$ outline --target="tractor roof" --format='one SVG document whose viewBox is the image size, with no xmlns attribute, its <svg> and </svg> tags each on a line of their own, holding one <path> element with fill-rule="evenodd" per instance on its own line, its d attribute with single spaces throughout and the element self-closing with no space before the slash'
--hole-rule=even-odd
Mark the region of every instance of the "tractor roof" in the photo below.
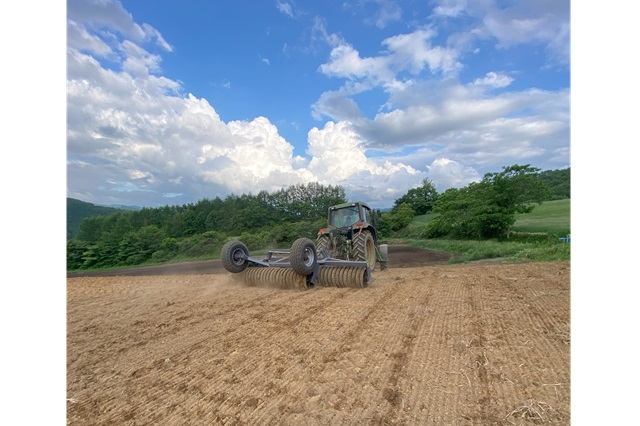
<svg viewBox="0 0 640 426">
<path fill-rule="evenodd" d="M 361 205 L 369 209 L 371 209 L 370 208 L 367 203 L 366 203 L 359 201 L 355 201 L 353 202 L 349 202 L 336 205 L 330 207 L 330 210 L 342 209 L 343 208 L 350 207 L 358 205 Z"/>
</svg>

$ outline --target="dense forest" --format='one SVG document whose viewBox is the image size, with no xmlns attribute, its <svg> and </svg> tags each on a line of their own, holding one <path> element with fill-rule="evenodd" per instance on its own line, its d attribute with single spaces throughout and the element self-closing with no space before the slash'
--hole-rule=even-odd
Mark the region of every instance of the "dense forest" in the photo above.
<svg viewBox="0 0 640 426">
<path fill-rule="evenodd" d="M 241 239 L 252 250 L 266 247 L 285 246 L 301 236 L 315 239 L 318 229 L 325 225 L 328 208 L 332 205 L 348 201 L 343 187 L 310 183 L 290 186 L 271 193 L 264 191 L 255 194 L 229 195 L 224 198 L 204 199 L 192 204 L 135 210 L 124 210 L 97 206 L 68 198 L 67 270 L 137 265 L 148 262 L 162 262 L 201 257 L 212 257 L 230 237 Z M 487 174 L 482 181 L 461 189 L 450 189 L 439 195 L 432 182 L 427 179 L 398 199 L 390 211 L 378 214 L 378 226 L 383 239 L 406 226 L 414 216 L 437 211 L 442 218 L 431 231 L 431 237 L 446 236 L 480 238 L 488 238 L 507 233 L 517 212 L 523 212 L 546 200 L 570 198 L 570 170 L 541 171 L 528 165 L 522 166 L 515 165 L 503 168 L 503 172 Z M 84 216 L 76 230 L 68 225 Z"/>
<path fill-rule="evenodd" d="M 82 221 L 88 217 L 99 216 L 106 216 L 120 212 L 122 209 L 115 208 L 113 207 L 99 206 L 71 198 L 67 198 L 67 239 L 72 239 L 76 234 Z"/>
</svg>

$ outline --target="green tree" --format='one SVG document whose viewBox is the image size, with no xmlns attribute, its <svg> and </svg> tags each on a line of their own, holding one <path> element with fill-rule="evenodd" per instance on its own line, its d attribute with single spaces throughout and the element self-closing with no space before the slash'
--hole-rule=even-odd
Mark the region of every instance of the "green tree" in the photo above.
<svg viewBox="0 0 640 426">
<path fill-rule="evenodd" d="M 407 203 L 403 203 L 389 213 L 383 213 L 378 223 L 378 230 L 385 235 L 391 231 L 397 231 L 407 226 L 412 220 L 415 215 L 415 212 L 411 206 Z"/>
<path fill-rule="evenodd" d="M 340 186 L 323 185 L 316 183 L 294 185 L 271 194 L 264 190 L 256 194 L 229 195 L 223 200 L 218 197 L 212 200 L 207 199 L 181 206 L 166 206 L 159 208 L 144 208 L 133 211 L 119 211 L 113 215 L 88 217 L 81 222 L 75 239 L 67 245 L 69 270 L 82 268 L 140 264 L 149 260 L 163 261 L 184 256 L 207 256 L 217 252 L 228 235 L 255 235 L 252 247 L 275 242 L 290 241 L 301 236 L 315 237 L 318 229 L 324 225 L 329 206 L 346 202 L 345 190 Z"/>
<path fill-rule="evenodd" d="M 168 237 L 163 240 L 159 249 L 152 254 L 152 260 L 159 262 L 164 262 L 170 260 L 178 254 L 179 248 L 178 241 L 174 238 Z"/>
<path fill-rule="evenodd" d="M 88 242 L 77 240 L 67 240 L 67 270 L 73 270 L 80 269 L 84 263 L 84 259 L 83 255 L 87 250 L 89 246 Z"/>
<path fill-rule="evenodd" d="M 315 182 L 304 184 L 298 184 L 289 186 L 288 188 L 277 191 L 270 197 L 271 203 L 279 215 L 280 223 L 284 221 L 313 220 L 326 217 L 328 210 L 330 206 L 347 202 L 345 191 L 342 186 L 323 185 Z"/>
<path fill-rule="evenodd" d="M 197 257 L 210 256 L 215 253 L 218 253 L 226 241 L 226 235 L 216 231 L 208 231 L 203 233 L 181 240 L 178 245 L 175 251 L 183 254 L 189 257 Z M 164 248 L 164 241 L 163 243 L 163 250 Z"/>
<path fill-rule="evenodd" d="M 199 214 L 198 209 L 191 203 L 181 215 L 182 223 L 182 236 L 190 236 L 194 235 L 199 234 L 205 231 L 206 215 L 204 218 L 202 213 Z"/>
<path fill-rule="evenodd" d="M 540 173 L 539 177 L 544 184 L 549 188 L 549 200 L 555 200 L 571 198 L 571 174 L 570 167 L 566 169 L 554 170 L 547 170 Z"/>
<path fill-rule="evenodd" d="M 392 212 L 396 212 L 402 204 L 407 204 L 412 208 L 416 215 L 422 215 L 431 212 L 438 197 L 438 193 L 433 182 L 429 179 L 425 178 L 419 187 L 410 189 L 407 193 L 398 199 L 396 199 Z"/>
<path fill-rule="evenodd" d="M 486 193 L 486 187 L 479 183 L 473 183 L 463 188 L 450 188 L 440 195 L 434 207 L 433 212 L 439 215 L 427 224 L 426 235 L 431 238 L 446 236 L 457 238 L 479 238 L 480 235 L 478 223 L 481 219 L 481 209 L 485 207 Z"/>
<path fill-rule="evenodd" d="M 432 211 L 440 215 L 428 224 L 426 231 L 427 237 L 435 237 L 447 235 L 457 238 L 492 238 L 505 235 L 509 238 L 510 228 L 515 222 L 516 213 L 529 213 L 535 206 L 545 200 L 548 195 L 547 188 L 538 178 L 539 169 L 533 167 L 529 165 L 516 165 L 503 167 L 503 171 L 498 173 L 487 173 L 481 182 L 471 184 L 464 188 L 458 189 L 452 188 L 440 195 Z"/>
<path fill-rule="evenodd" d="M 138 231 L 128 233 L 123 237 L 119 245 L 118 253 L 122 263 L 130 265 L 140 264 L 150 259 L 154 252 L 161 249 L 163 241 L 166 237 L 163 231 L 155 225 L 142 226 Z"/>
<path fill-rule="evenodd" d="M 97 268 L 105 266 L 110 266 L 105 259 L 112 258 L 110 248 L 107 249 L 101 242 L 96 243 L 88 245 L 86 250 L 82 253 L 82 257 L 83 261 L 82 268 Z"/>
<path fill-rule="evenodd" d="M 548 187 L 539 179 L 539 175 L 540 169 L 528 165 L 515 165 L 503 167 L 503 171 L 498 173 L 490 173 L 486 174 L 483 180 L 492 188 L 493 202 L 502 213 L 504 217 L 501 223 L 491 227 L 499 233 L 506 232 L 509 237 L 510 228 L 515 222 L 515 217 L 516 213 L 528 213 L 532 211 L 536 204 L 540 204 L 549 197 Z"/>
<path fill-rule="evenodd" d="M 107 216 L 122 211 L 121 209 L 111 207 L 99 206 L 71 198 L 67 198 L 67 239 L 71 239 L 75 237 L 81 222 L 88 217 L 97 216 Z"/>
</svg>

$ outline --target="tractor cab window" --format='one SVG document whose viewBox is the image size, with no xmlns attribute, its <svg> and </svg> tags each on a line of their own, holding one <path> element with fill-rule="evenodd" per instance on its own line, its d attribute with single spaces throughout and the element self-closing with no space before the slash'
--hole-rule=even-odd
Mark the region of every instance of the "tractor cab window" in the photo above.
<svg viewBox="0 0 640 426">
<path fill-rule="evenodd" d="M 332 210 L 330 216 L 330 223 L 334 226 L 339 228 L 348 227 L 352 225 L 359 220 L 358 206 L 350 206 L 350 207 L 338 209 L 339 210 Z"/>
<path fill-rule="evenodd" d="M 362 208 L 364 221 L 368 223 L 372 223 L 371 210 L 367 208 L 364 207 Z"/>
</svg>

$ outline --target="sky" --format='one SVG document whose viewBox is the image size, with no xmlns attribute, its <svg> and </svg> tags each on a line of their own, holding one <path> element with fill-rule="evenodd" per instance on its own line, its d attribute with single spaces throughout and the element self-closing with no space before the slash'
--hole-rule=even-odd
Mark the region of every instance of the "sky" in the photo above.
<svg viewBox="0 0 640 426">
<path fill-rule="evenodd" d="M 145 206 L 181 205 L 231 194 L 272 192 L 289 185 L 312 182 L 343 186 L 349 199 L 367 201 L 375 207 L 384 208 L 428 178 L 440 193 L 451 187 L 461 187 L 512 164 L 529 164 L 544 171 L 571 167 L 570 2 L 566 0 L 321 1 L 279 0 L 202 2 L 198 1 L 68 0 L 66 14 L 66 196 L 95 204 Z"/>
</svg>

